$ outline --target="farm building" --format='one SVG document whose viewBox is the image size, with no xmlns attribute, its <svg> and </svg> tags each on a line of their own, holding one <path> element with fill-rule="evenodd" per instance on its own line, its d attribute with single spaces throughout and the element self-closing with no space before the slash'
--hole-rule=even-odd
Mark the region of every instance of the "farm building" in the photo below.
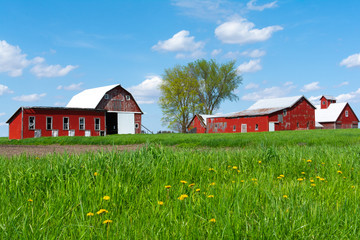
<svg viewBox="0 0 360 240">
<path fill-rule="evenodd" d="M 7 122 L 9 125 L 9 139 L 19 139 L 46 136 L 100 136 L 108 134 L 130 134 L 141 133 L 141 118 L 142 112 L 132 95 L 118 84 L 108 86 L 84 90 L 72 98 L 66 107 L 20 107 Z"/>
<path fill-rule="evenodd" d="M 214 117 L 214 115 L 210 115 L 196 114 L 192 119 L 188 125 L 187 128 L 189 133 L 206 133 L 206 122 L 208 118 L 213 117 Z"/>
<path fill-rule="evenodd" d="M 336 103 L 336 99 L 331 96 L 325 96 L 325 95 L 320 98 L 320 105 L 316 106 L 315 119 L 317 124 L 317 128 L 328 129 L 339 129 L 354 128 L 358 128 L 359 120 L 354 112 L 350 106 L 347 102 L 341 103 Z"/>
<path fill-rule="evenodd" d="M 221 133 L 244 132 L 278 131 L 283 130 L 294 130 L 315 129 L 315 106 L 303 96 L 296 96 L 294 97 L 268 99 L 264 99 L 258 101 L 246 110 L 234 114 L 223 116 L 211 116 L 206 118 L 206 128 L 205 133 Z M 188 128 L 190 132 L 196 127 L 198 127 L 197 122 L 199 118 L 194 117 Z"/>
</svg>

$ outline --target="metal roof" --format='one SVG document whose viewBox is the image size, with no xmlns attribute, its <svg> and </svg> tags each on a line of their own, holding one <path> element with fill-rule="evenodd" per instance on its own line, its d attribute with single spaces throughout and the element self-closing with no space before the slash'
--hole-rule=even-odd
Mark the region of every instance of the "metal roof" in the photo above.
<svg viewBox="0 0 360 240">
<path fill-rule="evenodd" d="M 274 108 L 283 109 L 291 107 L 304 96 L 295 96 L 293 97 L 276 98 L 268 99 L 263 99 L 259 100 L 252 105 L 246 110 L 263 109 L 270 109 Z"/>
<path fill-rule="evenodd" d="M 321 109 L 320 105 L 316 105 L 315 116 L 315 121 L 320 123 L 323 122 L 335 122 L 338 118 L 343 110 L 347 104 L 346 102 L 342 103 L 332 103 L 325 109 Z"/>
<path fill-rule="evenodd" d="M 232 115 L 226 117 L 232 118 L 234 117 L 238 117 L 255 116 L 266 115 L 285 109 L 283 108 L 260 108 L 262 109 L 246 110 L 232 114 Z"/>
<path fill-rule="evenodd" d="M 85 90 L 72 97 L 66 107 L 79 108 L 96 108 L 96 107 L 107 92 L 118 86 L 120 86 L 120 84 L 114 84 L 116 85 L 112 85 L 95 88 Z"/>
</svg>

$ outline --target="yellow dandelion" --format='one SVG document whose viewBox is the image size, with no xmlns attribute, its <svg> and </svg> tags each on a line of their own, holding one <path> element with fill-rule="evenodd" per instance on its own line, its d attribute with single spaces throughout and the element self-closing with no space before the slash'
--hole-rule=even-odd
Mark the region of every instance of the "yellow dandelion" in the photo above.
<svg viewBox="0 0 360 240">
<path fill-rule="evenodd" d="M 282 174 L 278 176 L 282 177 L 280 178 L 282 178 L 286 177 Z"/>
<path fill-rule="evenodd" d="M 263 163 L 261 162 L 263 161 L 258 161 L 259 164 Z"/>
<path fill-rule="evenodd" d="M 283 195 L 283 198 L 288 198 L 288 195 Z"/>
<path fill-rule="evenodd" d="M 214 198 L 214 195 L 209 195 L 208 198 Z"/>
<path fill-rule="evenodd" d="M 165 203 L 162 201 L 158 201 L 158 205 L 163 205 Z"/>
<path fill-rule="evenodd" d="M 200 192 L 200 189 L 197 189 L 194 191 L 199 192 Z"/>
<path fill-rule="evenodd" d="M 323 162 L 320 164 L 325 165 L 325 163 Z"/>
<path fill-rule="evenodd" d="M 355 186 L 351 186 L 351 188 L 355 188 Z"/>
<path fill-rule="evenodd" d="M 209 185 L 212 186 L 216 185 L 215 182 L 214 182 Z"/>
<path fill-rule="evenodd" d="M 297 180 L 301 182 L 301 181 L 305 180 L 302 178 L 298 178 Z"/>
<path fill-rule="evenodd" d="M 195 184 L 196 183 L 192 183 L 187 186 L 192 187 L 195 185 Z"/>
<path fill-rule="evenodd" d="M 113 223 L 112 222 L 112 220 L 106 220 L 102 223 L 105 224 Z"/>
<path fill-rule="evenodd" d="M 90 212 L 86 214 L 88 215 L 86 216 L 94 216 L 94 213 Z"/>
<path fill-rule="evenodd" d="M 188 195 L 184 194 L 179 197 L 177 198 L 180 200 L 185 200 L 183 199 L 188 198 Z"/>
<path fill-rule="evenodd" d="M 95 176 L 98 176 L 98 173 L 96 172 L 95 171 L 93 175 Z"/>
<path fill-rule="evenodd" d="M 234 171 L 235 170 L 239 168 L 237 166 L 233 166 Z"/>
<path fill-rule="evenodd" d="M 232 181 L 232 183 L 235 183 L 235 181 Z"/>
<path fill-rule="evenodd" d="M 301 174 L 305 175 L 305 172 L 301 172 Z"/>
<path fill-rule="evenodd" d="M 342 177 L 345 179 L 346 179 L 346 177 Z"/>
<path fill-rule="evenodd" d="M 337 173 L 342 174 L 342 171 L 337 171 Z"/>
<path fill-rule="evenodd" d="M 209 222 L 214 223 L 216 222 L 215 218 L 213 218 L 209 220 Z"/>
<path fill-rule="evenodd" d="M 255 178 L 250 179 L 253 181 L 257 181 L 257 179 Z"/>
<path fill-rule="evenodd" d="M 110 197 L 109 196 L 105 196 L 104 195 L 103 200 L 107 200 L 105 201 L 110 200 Z"/>
<path fill-rule="evenodd" d="M 318 179 L 322 178 L 320 176 L 316 176 L 317 180 Z"/>
<path fill-rule="evenodd" d="M 170 185 L 166 185 L 165 187 L 166 189 L 170 189 L 172 187 Z"/>
<path fill-rule="evenodd" d="M 281 179 L 283 178 L 279 176 L 278 178 L 277 176 L 277 179 Z"/>
<path fill-rule="evenodd" d="M 313 183 L 310 185 L 313 186 L 313 187 L 317 185 Z"/>
<path fill-rule="evenodd" d="M 187 183 L 187 181 L 181 180 L 180 183 L 185 184 Z"/>
<path fill-rule="evenodd" d="M 312 183 L 315 181 L 312 179 L 309 181 Z"/>
<path fill-rule="evenodd" d="M 246 181 L 242 180 L 240 182 L 244 183 Z"/>
<path fill-rule="evenodd" d="M 214 168 L 209 168 L 209 171 L 214 171 Z"/>
<path fill-rule="evenodd" d="M 341 166 L 341 164 L 338 164 L 338 166 Z"/>
<path fill-rule="evenodd" d="M 33 200 L 31 199 L 26 200 L 29 202 L 33 202 Z"/>
<path fill-rule="evenodd" d="M 96 213 L 99 215 L 103 213 L 107 213 L 109 212 L 105 209 L 101 209 Z"/>
<path fill-rule="evenodd" d="M 311 163 L 313 161 L 309 159 L 308 161 L 307 159 L 307 163 Z"/>
<path fill-rule="evenodd" d="M 240 173 L 240 170 L 237 170 L 238 173 Z"/>
<path fill-rule="evenodd" d="M 325 178 L 321 178 L 318 180 L 323 181 L 325 180 Z"/>
</svg>

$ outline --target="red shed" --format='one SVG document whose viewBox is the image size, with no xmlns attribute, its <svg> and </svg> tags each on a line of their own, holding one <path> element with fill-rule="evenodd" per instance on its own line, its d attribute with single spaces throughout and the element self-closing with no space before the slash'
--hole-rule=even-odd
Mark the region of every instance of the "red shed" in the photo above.
<svg viewBox="0 0 360 240">
<path fill-rule="evenodd" d="M 105 135 L 105 122 L 106 110 L 86 109 L 55 107 L 20 107 L 7 122 L 9 125 L 9 139 L 20 139 L 46 136 L 44 137 L 57 136 L 98 136 Z"/>
<path fill-rule="evenodd" d="M 212 133 L 250 132 L 272 131 L 287 130 L 296 130 L 315 129 L 315 107 L 303 96 L 268 99 L 259 100 L 249 108 L 247 110 L 223 117 L 214 117 L 208 118 L 207 124 L 207 132 Z"/>
<path fill-rule="evenodd" d="M 214 115 L 210 115 L 196 114 L 192 119 L 189 124 L 188 123 L 187 129 L 189 133 L 206 133 L 206 122 L 208 118 L 214 117 Z"/>
<path fill-rule="evenodd" d="M 354 128 L 358 128 L 359 120 L 354 112 L 350 106 L 347 102 L 341 103 L 336 103 L 336 99 L 331 96 L 325 96 L 325 95 L 320 98 L 321 104 L 317 106 L 315 113 L 315 119 L 318 124 L 319 122 L 319 128 L 328 129 L 337 129 Z"/>
</svg>

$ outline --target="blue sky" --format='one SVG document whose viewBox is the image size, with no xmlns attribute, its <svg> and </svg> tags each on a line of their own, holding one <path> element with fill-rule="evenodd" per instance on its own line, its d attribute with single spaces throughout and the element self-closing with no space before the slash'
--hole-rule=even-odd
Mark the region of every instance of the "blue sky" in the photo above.
<svg viewBox="0 0 360 240">
<path fill-rule="evenodd" d="M 165 69 L 201 58 L 214 59 L 221 64 L 235 59 L 237 69 L 243 78 L 243 83 L 236 91 L 240 101 L 223 103 L 217 113 L 237 112 L 246 109 L 258 99 L 302 95 L 315 102 L 322 95 L 333 95 L 340 102 L 348 101 L 356 113 L 360 117 L 360 24 L 360 1 L 305 0 L 301 1 L 287 0 L 270 1 L 262 0 L 233 1 L 227 0 L 119 1 L 38 1 L 1 1 L 0 14 L 0 136 L 8 136 L 8 127 L 5 123 L 20 106 L 65 106 L 72 96 L 85 89 L 114 84 L 120 84 L 134 95 L 144 113 L 143 124 L 154 132 L 167 129 L 161 123 L 162 112 L 157 103 L 159 94 L 158 87 Z"/>
</svg>

